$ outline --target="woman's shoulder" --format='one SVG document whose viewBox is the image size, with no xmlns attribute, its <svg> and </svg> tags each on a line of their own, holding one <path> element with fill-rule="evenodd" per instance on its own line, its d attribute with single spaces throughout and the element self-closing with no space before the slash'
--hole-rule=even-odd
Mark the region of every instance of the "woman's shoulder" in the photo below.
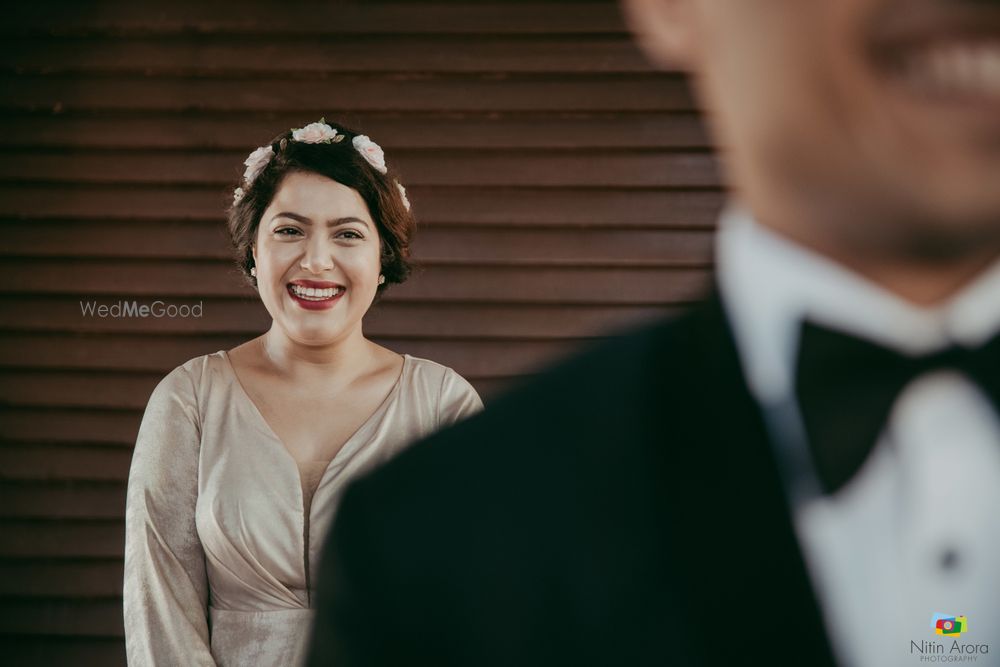
<svg viewBox="0 0 1000 667">
<path fill-rule="evenodd" d="M 166 377 L 176 376 L 177 377 L 185 377 L 195 379 L 200 379 L 206 375 L 213 373 L 225 368 L 229 363 L 226 350 L 220 350 L 215 352 L 194 357 L 175 367 Z"/>
<path fill-rule="evenodd" d="M 409 377 L 416 382 L 426 382 L 439 385 L 443 382 L 451 380 L 465 382 L 464 378 L 450 367 L 435 361 L 407 354 L 403 354 L 404 359 L 409 368 Z"/>
<path fill-rule="evenodd" d="M 187 399 L 193 402 L 197 400 L 198 396 L 212 385 L 214 379 L 224 372 L 228 361 L 225 350 L 219 351 L 194 357 L 177 366 L 164 376 L 154 390 L 153 396 L 169 394 Z"/>
<path fill-rule="evenodd" d="M 478 410 L 482 407 L 482 402 L 473 385 L 453 369 L 443 364 L 427 359 L 408 355 L 403 355 L 409 367 L 410 388 L 417 388 L 420 395 L 437 397 L 439 415 L 451 422 L 450 413 L 465 413 Z"/>
</svg>

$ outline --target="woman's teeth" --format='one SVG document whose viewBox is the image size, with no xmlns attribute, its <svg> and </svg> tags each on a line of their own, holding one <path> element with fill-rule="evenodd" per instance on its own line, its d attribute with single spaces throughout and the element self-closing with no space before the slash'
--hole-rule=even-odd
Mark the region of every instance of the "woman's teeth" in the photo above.
<svg viewBox="0 0 1000 667">
<path fill-rule="evenodd" d="M 311 300 L 318 301 L 333 298 L 345 290 L 341 287 L 327 288 L 318 288 L 304 287 L 292 284 L 290 288 L 293 294 L 298 297 L 307 300 Z"/>
</svg>

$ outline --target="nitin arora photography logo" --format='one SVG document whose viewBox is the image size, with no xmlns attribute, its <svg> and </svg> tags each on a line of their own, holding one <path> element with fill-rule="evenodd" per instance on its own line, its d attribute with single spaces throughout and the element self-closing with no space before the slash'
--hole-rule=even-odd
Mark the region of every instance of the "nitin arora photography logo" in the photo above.
<svg viewBox="0 0 1000 667">
<path fill-rule="evenodd" d="M 920 662 L 949 663 L 976 663 L 982 656 L 985 661 L 989 659 L 990 647 L 989 643 L 978 643 L 958 640 L 970 630 L 967 616 L 943 613 L 934 613 L 931 618 L 930 629 L 939 639 L 935 641 L 927 640 L 910 640 L 910 654 Z"/>
<path fill-rule="evenodd" d="M 932 627 L 938 635 L 949 636 L 959 636 L 968 630 L 966 616 L 954 616 L 945 614 L 935 613 L 932 618 Z"/>
</svg>

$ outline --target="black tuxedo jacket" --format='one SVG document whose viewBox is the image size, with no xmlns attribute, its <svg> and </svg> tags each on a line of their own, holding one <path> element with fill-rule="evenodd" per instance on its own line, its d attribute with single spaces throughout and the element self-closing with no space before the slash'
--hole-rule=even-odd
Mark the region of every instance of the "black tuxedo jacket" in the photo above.
<svg viewBox="0 0 1000 667">
<path fill-rule="evenodd" d="M 745 383 L 732 336 L 717 295 L 677 319 L 603 343 L 493 403 L 486 411 L 417 445 L 347 490 L 322 560 L 309 665 L 347 667 L 394 665 L 484 666 L 539 665 L 831 665 L 833 660 L 760 412 Z"/>
</svg>

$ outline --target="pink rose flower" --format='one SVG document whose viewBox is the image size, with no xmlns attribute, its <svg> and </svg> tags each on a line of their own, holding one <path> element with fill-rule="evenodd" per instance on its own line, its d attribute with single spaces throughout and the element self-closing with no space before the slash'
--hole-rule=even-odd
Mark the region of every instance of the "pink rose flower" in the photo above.
<svg viewBox="0 0 1000 667">
<path fill-rule="evenodd" d="M 337 131 L 328 125 L 322 120 L 292 131 L 292 139 L 297 142 L 314 144 L 317 143 L 329 143 L 338 135 Z"/>
<path fill-rule="evenodd" d="M 247 167 L 244 173 L 244 179 L 248 185 L 252 183 L 269 162 L 274 155 L 274 149 L 269 145 L 267 146 L 258 148 L 250 154 L 244 163 Z"/>
<path fill-rule="evenodd" d="M 375 169 L 384 174 L 388 172 L 385 162 L 384 153 L 381 147 L 370 139 L 367 135 L 359 135 L 354 138 L 352 142 L 355 148 Z"/>
</svg>

